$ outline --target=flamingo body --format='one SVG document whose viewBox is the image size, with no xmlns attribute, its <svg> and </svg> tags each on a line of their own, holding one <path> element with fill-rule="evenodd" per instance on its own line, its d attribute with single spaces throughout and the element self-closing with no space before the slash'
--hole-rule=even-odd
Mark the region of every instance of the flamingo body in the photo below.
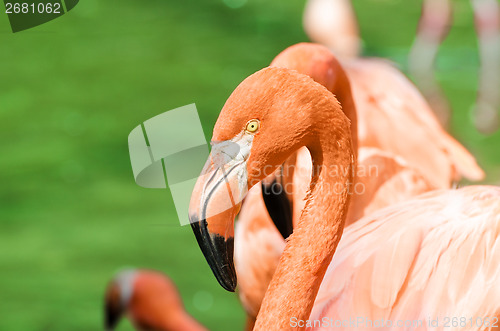
<svg viewBox="0 0 500 331">
<path fill-rule="evenodd" d="M 323 280 L 311 316 L 312 320 L 327 316 L 337 320 L 361 317 L 372 320 L 380 319 L 409 321 L 424 320 L 423 326 L 412 328 L 416 330 L 428 330 L 428 319 L 440 319 L 441 325 L 431 330 L 445 330 L 443 323 L 446 318 L 465 317 L 469 323 L 463 329 L 472 330 L 489 330 L 486 324 L 476 324 L 475 318 L 483 320 L 488 317 L 492 324 L 500 316 L 500 287 L 497 282 L 500 272 L 500 188 L 489 186 L 472 186 L 454 190 L 440 190 L 427 193 L 409 201 L 391 206 L 365 217 L 345 229 L 334 258 Z M 357 329 L 362 330 L 376 329 L 361 323 Z M 474 320 L 470 326 L 470 317 Z"/>
<path fill-rule="evenodd" d="M 411 82 L 398 70 L 385 61 L 373 59 L 359 59 L 345 62 L 346 72 L 352 84 L 353 95 L 358 113 L 358 138 L 361 146 L 376 147 L 402 157 L 410 164 L 416 168 L 438 188 L 448 188 L 453 181 L 458 181 L 463 177 L 476 181 L 484 178 L 484 173 L 471 154 L 442 128 L 426 101 Z"/>
</svg>

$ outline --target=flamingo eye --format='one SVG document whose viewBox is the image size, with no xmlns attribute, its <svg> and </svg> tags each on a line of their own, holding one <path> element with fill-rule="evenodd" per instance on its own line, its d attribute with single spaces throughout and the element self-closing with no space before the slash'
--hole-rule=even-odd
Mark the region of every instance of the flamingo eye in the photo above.
<svg viewBox="0 0 500 331">
<path fill-rule="evenodd" d="M 251 120 L 247 123 L 245 130 L 250 133 L 256 133 L 258 130 L 260 126 L 260 124 L 259 120 L 255 119 Z"/>
</svg>

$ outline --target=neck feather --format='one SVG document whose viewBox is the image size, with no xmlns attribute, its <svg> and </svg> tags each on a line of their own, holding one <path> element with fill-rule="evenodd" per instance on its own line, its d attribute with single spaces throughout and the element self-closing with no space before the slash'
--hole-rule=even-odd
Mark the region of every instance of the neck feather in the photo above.
<svg viewBox="0 0 500 331">
<path fill-rule="evenodd" d="M 290 237 L 265 297 L 257 319 L 255 330 L 276 330 L 291 329 L 291 321 L 298 320 L 307 320 L 311 312 L 318 291 L 327 268 L 331 260 L 341 236 L 349 202 L 349 187 L 352 183 L 355 166 L 355 157 L 352 150 L 352 143 L 347 118 L 338 110 L 335 116 L 324 119 L 318 123 L 319 138 L 313 143 L 308 145 L 313 161 L 313 171 L 311 184 L 306 204 L 298 224 L 293 233 Z"/>
<path fill-rule="evenodd" d="M 164 320 L 162 330 L 169 331 L 209 331 L 186 312 L 182 311 L 177 313 L 173 317 L 173 314 L 165 314 L 169 316 L 168 320 Z"/>
<path fill-rule="evenodd" d="M 358 129 L 357 112 L 355 104 L 352 93 L 350 82 L 343 68 L 339 65 L 337 72 L 338 77 L 336 82 L 334 86 L 330 90 L 336 97 L 340 103 L 344 113 L 350 121 L 350 125 L 353 151 L 357 156 L 358 146 Z"/>
</svg>

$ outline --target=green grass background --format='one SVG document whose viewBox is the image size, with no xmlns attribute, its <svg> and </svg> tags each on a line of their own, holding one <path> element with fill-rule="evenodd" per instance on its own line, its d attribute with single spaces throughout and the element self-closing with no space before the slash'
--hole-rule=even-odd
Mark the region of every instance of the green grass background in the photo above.
<svg viewBox="0 0 500 331">
<path fill-rule="evenodd" d="M 196 102 L 208 140 L 223 102 L 242 79 L 269 63 L 275 55 L 291 44 L 307 40 L 301 26 L 303 0 L 272 1 L 248 0 L 241 8 L 231 9 L 236 0 L 194 0 L 106 1 L 84 0 L 69 13 L 44 25 L 16 34 L 11 33 L 6 14 L 0 14 L 0 330 L 98 330 L 102 328 L 102 296 L 105 285 L 115 271 L 125 266 L 154 268 L 164 271 L 177 283 L 189 312 L 212 330 L 242 330 L 244 314 L 235 295 L 224 291 L 216 282 L 200 252 L 190 228 L 179 226 L 169 191 L 143 189 L 134 184 L 128 155 L 127 134 L 139 123 L 167 110 Z M 452 131 L 477 157 L 489 175 L 487 182 L 498 183 L 500 175 L 499 133 L 486 138 L 475 131 L 469 119 L 469 111 L 475 96 L 478 63 L 471 10 L 467 1 L 457 0 L 454 26 L 440 53 L 437 75 L 454 107 Z M 420 12 L 420 1 L 392 0 L 354 0 L 360 22 L 366 55 L 388 57 L 404 68 Z M 130 324 L 123 322 L 118 330 L 131 330 Z"/>
</svg>

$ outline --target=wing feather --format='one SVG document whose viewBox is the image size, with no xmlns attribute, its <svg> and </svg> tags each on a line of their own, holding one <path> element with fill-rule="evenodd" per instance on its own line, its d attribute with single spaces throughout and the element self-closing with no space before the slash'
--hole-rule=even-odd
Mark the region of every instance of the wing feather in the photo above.
<svg viewBox="0 0 500 331">
<path fill-rule="evenodd" d="M 457 141 L 446 132 L 440 125 L 432 110 L 418 90 L 401 72 L 385 61 L 370 59 L 355 59 L 343 63 L 352 85 L 352 90 L 358 113 L 358 130 L 360 146 L 377 147 L 385 151 L 389 151 L 402 157 L 429 179 L 432 184 L 440 188 L 448 188 L 452 181 L 457 181 L 463 176 L 471 180 L 480 180 L 484 178 L 484 172 L 477 164 L 475 158 Z"/>
<path fill-rule="evenodd" d="M 436 318 L 452 317 L 481 318 L 500 316 L 500 239 L 500 188 L 485 186 L 472 186 L 456 190 L 445 190 L 430 192 L 410 201 L 385 208 L 347 227 L 320 289 L 311 318 L 329 317 L 344 320 L 350 318 L 364 317 L 374 319 L 408 320 Z M 463 330 L 483 330 L 488 328 L 474 325 Z M 439 327 L 432 330 L 461 329 Z M 368 330 L 371 328 L 363 327 L 358 330 Z"/>
</svg>

